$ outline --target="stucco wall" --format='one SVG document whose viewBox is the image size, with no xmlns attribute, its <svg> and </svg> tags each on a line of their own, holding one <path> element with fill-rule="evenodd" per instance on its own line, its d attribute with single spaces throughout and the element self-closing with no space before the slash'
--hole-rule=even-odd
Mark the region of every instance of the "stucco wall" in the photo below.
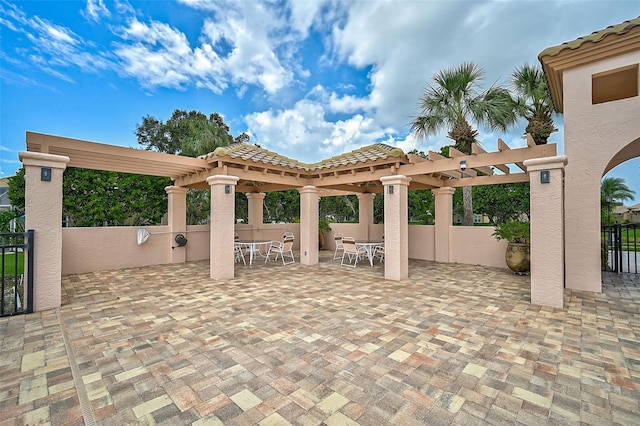
<svg viewBox="0 0 640 426">
<path fill-rule="evenodd" d="M 249 224 L 237 224 L 235 228 L 240 240 L 270 240 L 281 241 L 285 232 L 292 232 L 294 235 L 294 250 L 298 250 L 300 245 L 300 226 L 298 223 L 284 224 L 266 224 L 255 225 Z"/>
<path fill-rule="evenodd" d="M 146 227 L 152 235 L 143 245 L 137 245 L 137 227 L 63 228 L 62 275 L 169 263 L 173 243 L 173 235 L 169 233 L 169 226 Z M 498 242 L 490 235 L 494 232 L 492 227 L 464 227 L 456 226 L 450 228 L 451 248 L 450 257 L 452 262 L 476 264 L 506 268 L 504 257 L 506 242 Z M 409 258 L 433 261 L 435 257 L 434 248 L 434 225 L 410 225 L 409 230 Z M 299 224 L 265 224 L 257 226 L 240 224 L 235 227 L 241 239 L 269 239 L 280 240 L 285 231 L 293 232 L 296 238 L 299 234 Z M 187 261 L 205 260 L 209 258 L 209 225 L 188 226 L 186 235 L 188 242 L 186 246 L 174 250 L 186 250 Z M 385 228 L 382 224 L 369 225 L 366 231 L 357 224 L 347 224 L 331 223 L 332 230 L 327 235 L 326 250 L 335 250 L 333 234 L 339 232 L 357 239 L 381 239 Z"/>
<path fill-rule="evenodd" d="M 187 232 L 186 237 L 188 242 L 184 249 L 186 249 L 186 261 L 195 261 L 207 259 L 209 258 L 210 241 L 209 236 L 209 225 L 189 225 L 187 228 Z"/>
<path fill-rule="evenodd" d="M 409 225 L 409 259 L 417 259 L 433 261 L 435 260 L 435 246 L 434 242 L 435 234 L 435 227 L 432 225 Z"/>
<path fill-rule="evenodd" d="M 455 263 L 474 264 L 504 268 L 507 268 L 505 257 L 507 241 L 497 241 L 492 235 L 494 228 L 485 226 L 477 227 L 451 226 L 450 231 L 451 244 L 450 247 L 450 261 Z"/>
<path fill-rule="evenodd" d="M 592 105 L 592 75 L 598 73 L 640 62 L 640 50 L 584 66 L 566 70 L 563 77 L 564 91 L 564 108 L 565 154 L 569 160 L 565 170 L 565 235 L 566 287 L 601 292 L 600 237 L 600 182 L 608 164 L 616 153 L 631 143 L 640 144 L 640 96 Z"/>
<path fill-rule="evenodd" d="M 103 270 L 110 270 L 166 263 L 170 262 L 170 253 L 173 240 L 167 226 L 146 227 L 146 229 L 152 234 L 143 245 L 137 245 L 137 227 L 64 228 L 62 232 L 62 275 Z M 188 249 L 188 245 L 181 249 Z M 165 234 L 155 234 L 162 232 Z"/>
</svg>

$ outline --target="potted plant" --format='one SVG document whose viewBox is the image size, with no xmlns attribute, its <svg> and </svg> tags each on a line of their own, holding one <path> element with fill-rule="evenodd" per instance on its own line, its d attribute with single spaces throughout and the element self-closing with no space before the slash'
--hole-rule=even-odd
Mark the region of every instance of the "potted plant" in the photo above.
<svg viewBox="0 0 640 426">
<path fill-rule="evenodd" d="M 525 274 L 529 272 L 530 268 L 530 223 L 521 221 L 509 221 L 496 226 L 495 231 L 492 235 L 498 240 L 508 240 L 505 258 L 507 265 L 511 270 L 519 274 Z"/>
<path fill-rule="evenodd" d="M 320 249 L 324 248 L 325 240 L 325 233 L 331 231 L 331 229 L 329 225 L 329 221 L 322 219 L 324 220 L 319 220 L 318 224 L 319 232 L 319 247 Z"/>
</svg>

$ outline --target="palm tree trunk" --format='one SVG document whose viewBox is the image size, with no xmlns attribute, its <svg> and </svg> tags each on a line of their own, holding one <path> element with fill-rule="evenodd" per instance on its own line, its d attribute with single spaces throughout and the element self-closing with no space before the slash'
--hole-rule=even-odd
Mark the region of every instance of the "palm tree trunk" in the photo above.
<svg viewBox="0 0 640 426">
<path fill-rule="evenodd" d="M 462 188 L 463 192 L 463 198 L 464 214 L 463 218 L 462 225 L 467 226 L 473 226 L 474 223 L 473 212 L 472 187 L 467 186 Z"/>
</svg>

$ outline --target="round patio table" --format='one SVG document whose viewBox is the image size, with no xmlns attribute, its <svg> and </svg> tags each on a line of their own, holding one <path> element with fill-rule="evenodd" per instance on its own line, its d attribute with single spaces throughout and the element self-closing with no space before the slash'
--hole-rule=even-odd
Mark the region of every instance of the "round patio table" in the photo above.
<svg viewBox="0 0 640 426">
<path fill-rule="evenodd" d="M 264 254 L 260 251 L 260 247 L 269 244 L 271 244 L 271 240 L 267 240 L 261 239 L 263 240 L 238 240 L 234 241 L 234 245 L 238 245 L 242 248 L 246 248 L 250 255 L 249 265 L 251 266 L 256 253 L 264 257 L 267 255 L 266 251 Z"/>
<path fill-rule="evenodd" d="M 366 251 L 370 265 L 373 266 L 374 255 L 376 246 L 384 246 L 384 241 L 378 240 L 358 240 L 354 243 L 356 243 L 356 247 L 361 247 Z"/>
</svg>

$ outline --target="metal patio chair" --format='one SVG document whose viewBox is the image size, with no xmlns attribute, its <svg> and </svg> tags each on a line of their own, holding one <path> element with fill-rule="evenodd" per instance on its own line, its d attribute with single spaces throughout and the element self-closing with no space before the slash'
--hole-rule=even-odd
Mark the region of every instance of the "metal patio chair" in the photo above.
<svg viewBox="0 0 640 426">
<path fill-rule="evenodd" d="M 355 268 L 360 257 L 367 254 L 363 249 L 357 247 L 356 243 L 353 237 L 343 237 L 343 254 L 341 260 L 341 266 L 346 266 Z M 347 259 L 347 263 L 345 263 L 345 258 Z"/>
<path fill-rule="evenodd" d="M 344 234 L 340 233 L 336 233 L 334 234 L 335 244 L 335 249 L 334 253 L 333 260 L 340 258 L 339 254 L 337 253 L 340 251 L 344 252 L 344 247 L 343 242 Z"/>
<path fill-rule="evenodd" d="M 293 236 L 286 236 L 282 242 L 276 241 L 272 241 L 268 251 L 265 259 L 265 263 L 270 261 L 270 255 L 275 252 L 275 256 L 274 260 L 277 260 L 279 255 L 281 258 L 284 266 L 295 263 L 295 259 L 293 251 L 293 246 L 294 240 Z M 290 259 L 286 259 L 286 257 L 290 257 Z"/>
</svg>

